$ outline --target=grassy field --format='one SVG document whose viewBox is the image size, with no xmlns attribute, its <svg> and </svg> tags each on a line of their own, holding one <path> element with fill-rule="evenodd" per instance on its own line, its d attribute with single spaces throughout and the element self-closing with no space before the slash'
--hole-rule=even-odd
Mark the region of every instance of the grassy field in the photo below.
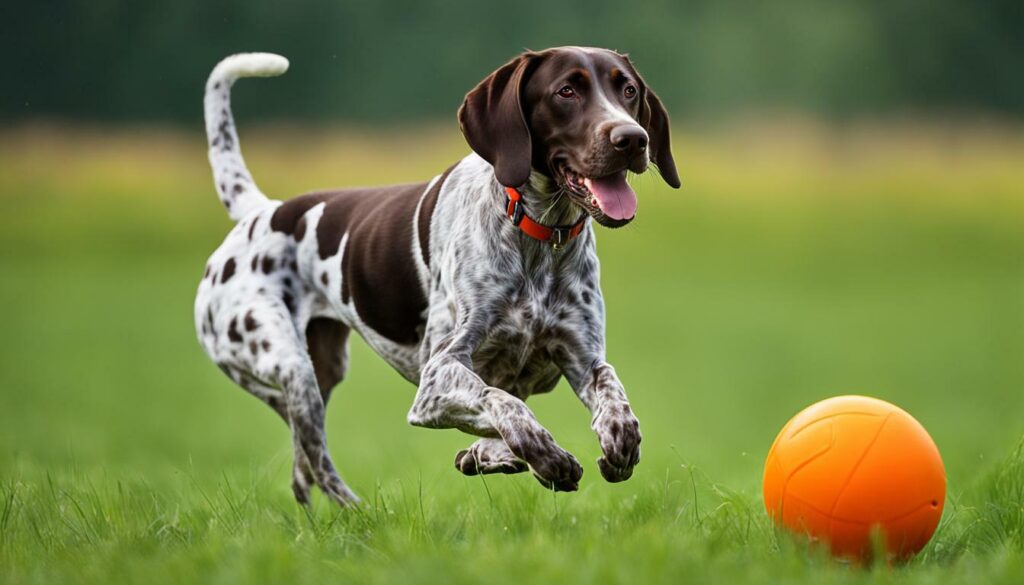
<svg viewBox="0 0 1024 585">
<path fill-rule="evenodd" d="M 643 460 L 629 483 L 606 484 L 593 463 L 600 453 L 586 413 L 566 386 L 530 401 L 539 418 L 586 467 L 579 493 L 546 493 L 529 475 L 466 478 L 453 469 L 454 454 L 473 440 L 457 432 L 414 429 L 404 423 L 414 389 L 357 341 L 350 375 L 329 406 L 328 429 L 332 451 L 344 476 L 367 502 L 360 510 L 338 511 L 318 496 L 308 512 L 294 504 L 289 488 L 291 445 L 286 429 L 271 411 L 229 383 L 202 354 L 192 328 L 193 295 L 206 258 L 230 226 L 213 193 L 201 134 L 152 129 L 111 130 L 36 126 L 0 132 L 0 302 L 5 309 L 0 344 L 0 582 L 367 583 L 503 582 L 1024 583 L 1024 165 L 1024 132 L 980 127 L 883 124 L 830 128 L 795 122 L 713 130 L 676 129 L 676 153 L 685 188 L 671 192 L 652 175 L 639 178 L 640 216 L 628 229 L 599 233 L 611 359 L 625 383 L 644 430 Z M 859 568 L 834 562 L 773 531 L 760 503 L 760 467 L 774 436 L 790 416 L 811 402 L 841 393 L 867 393 L 903 405 L 929 429 L 945 459 L 950 484 L 946 513 L 932 544 L 907 566 Z M 248 161 L 264 191 L 286 197 L 312 188 L 419 180 L 433 175 L 466 151 L 453 127 L 380 135 L 358 130 L 258 128 L 242 132 Z"/>
</svg>

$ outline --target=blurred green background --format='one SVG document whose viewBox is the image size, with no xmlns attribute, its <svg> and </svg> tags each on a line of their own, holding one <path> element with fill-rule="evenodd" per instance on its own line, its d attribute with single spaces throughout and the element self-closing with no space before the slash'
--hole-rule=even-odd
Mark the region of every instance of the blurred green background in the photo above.
<svg viewBox="0 0 1024 585">
<path fill-rule="evenodd" d="M 0 564 L 11 581 L 133 580 L 139 576 L 193 579 L 218 566 L 222 582 L 273 580 L 275 576 L 427 579 L 432 574 L 483 576 L 466 558 L 484 558 L 505 578 L 531 574 L 514 559 L 531 550 L 549 579 L 622 580 L 615 552 L 630 549 L 632 570 L 660 582 L 665 567 L 700 578 L 705 566 L 752 576 L 807 575 L 804 565 L 777 558 L 757 501 L 762 461 L 776 432 L 799 408 L 835 393 L 865 393 L 893 401 L 912 412 L 934 436 L 950 472 L 948 519 L 928 557 L 954 562 L 976 542 L 960 510 L 987 502 L 981 483 L 1024 433 L 1024 92 L 1020 2 L 736 2 L 396 3 L 394 2 L 41 2 L 0 7 L 5 68 L 0 73 L 0 332 Z M 342 475 L 372 504 L 372 513 L 338 519 L 321 505 L 309 522 L 289 500 L 290 440 L 277 416 L 225 379 L 200 350 L 192 327 L 192 301 L 205 260 L 231 226 L 213 193 L 200 115 L 204 78 L 218 59 L 237 50 L 272 50 L 289 56 L 293 67 L 282 79 L 241 81 L 235 92 L 243 149 L 262 190 L 280 199 L 324 187 L 426 180 L 468 152 L 453 117 L 465 91 L 518 51 L 563 44 L 603 45 L 627 52 L 670 107 L 683 190 L 668 190 L 653 173 L 634 179 L 641 212 L 629 229 L 598 232 L 608 313 L 609 356 L 627 387 L 644 432 L 643 460 L 630 482 L 612 486 L 601 481 L 587 414 L 565 385 L 529 405 L 586 468 L 581 493 L 551 498 L 529 477 L 463 478 L 451 467 L 454 454 L 473 440 L 462 434 L 410 428 L 404 418 L 414 390 L 357 340 L 350 374 L 330 405 L 327 430 Z M 741 504 L 758 530 L 712 533 L 703 522 L 704 512 Z M 1020 555 L 996 564 L 957 565 L 963 574 L 1024 570 Z M 416 504 L 377 515 L 382 501 L 409 496 Z M 565 558 L 586 558 L 593 571 L 566 575 Z M 694 468 L 710 483 L 688 500 Z"/>
<path fill-rule="evenodd" d="M 482 2 L 472 0 L 424 1 L 252 0 L 179 0 L 174 2 L 107 0 L 45 0 L 5 4 L 0 10 L 0 44 L 7 64 L 0 71 L 0 114 L 5 120 L 34 115 L 55 115 L 127 122 L 136 120 L 194 122 L 201 116 L 197 95 L 212 64 L 228 53 L 257 50 L 278 52 L 291 58 L 290 84 L 270 84 L 238 100 L 243 111 L 259 112 L 261 118 L 359 120 L 396 123 L 426 117 L 450 119 L 464 92 L 518 50 L 572 44 L 602 46 L 632 53 L 638 65 L 676 114 L 726 115 L 735 108 L 791 107 L 834 116 L 948 109 L 1020 116 L 1024 111 L 1024 78 L 1019 71 L 1024 53 L 1024 16 L 1019 1 L 863 0 L 857 2 L 697 0 L 628 2 L 601 0 Z"/>
</svg>

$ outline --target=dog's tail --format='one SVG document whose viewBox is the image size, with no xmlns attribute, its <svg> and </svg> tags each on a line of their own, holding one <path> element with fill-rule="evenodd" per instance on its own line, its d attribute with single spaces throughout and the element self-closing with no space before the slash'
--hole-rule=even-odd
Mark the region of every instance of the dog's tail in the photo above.
<svg viewBox="0 0 1024 585">
<path fill-rule="evenodd" d="M 241 153 L 230 104 L 230 89 L 237 79 L 247 77 L 270 77 L 280 75 L 288 69 L 289 63 L 285 57 L 269 53 L 244 53 L 229 56 L 216 65 L 207 81 L 204 99 L 205 120 L 209 146 L 209 159 L 213 170 L 215 183 L 220 199 L 232 219 L 237 221 L 252 210 L 262 206 L 268 202 L 267 197 L 259 190 L 247 168 Z"/>
</svg>

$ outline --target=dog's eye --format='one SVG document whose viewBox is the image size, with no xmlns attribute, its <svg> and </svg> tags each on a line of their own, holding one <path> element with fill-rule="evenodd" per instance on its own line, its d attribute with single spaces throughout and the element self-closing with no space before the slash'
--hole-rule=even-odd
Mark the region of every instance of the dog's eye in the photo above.
<svg viewBox="0 0 1024 585">
<path fill-rule="evenodd" d="M 576 93 L 571 86 L 566 85 L 559 89 L 557 93 L 560 97 L 570 99 L 575 97 Z"/>
<path fill-rule="evenodd" d="M 624 94 L 626 98 L 632 98 L 636 96 L 637 90 L 635 86 L 631 85 L 627 85 L 624 89 Z"/>
</svg>

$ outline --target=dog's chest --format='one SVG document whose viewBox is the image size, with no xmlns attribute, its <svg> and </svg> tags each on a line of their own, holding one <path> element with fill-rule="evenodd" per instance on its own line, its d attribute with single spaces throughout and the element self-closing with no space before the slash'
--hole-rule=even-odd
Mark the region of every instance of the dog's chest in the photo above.
<svg viewBox="0 0 1024 585">
<path fill-rule="evenodd" d="M 486 338 L 473 357 L 474 369 L 486 383 L 506 390 L 513 394 L 524 398 L 532 394 L 550 391 L 560 378 L 554 357 L 562 329 L 559 316 L 565 317 L 566 311 L 563 301 L 553 299 L 549 293 L 539 294 L 535 293 L 514 296 L 498 315 Z"/>
</svg>

